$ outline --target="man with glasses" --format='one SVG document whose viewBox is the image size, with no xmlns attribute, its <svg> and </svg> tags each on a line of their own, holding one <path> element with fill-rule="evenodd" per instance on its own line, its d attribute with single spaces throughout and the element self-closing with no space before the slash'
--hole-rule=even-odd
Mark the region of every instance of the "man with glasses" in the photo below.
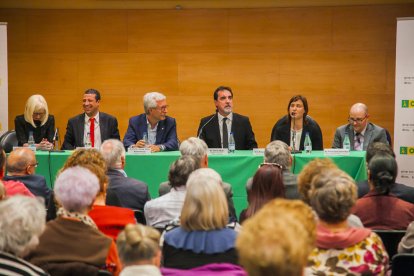
<svg viewBox="0 0 414 276">
<path fill-rule="evenodd" d="M 134 147 L 142 148 L 147 147 L 151 149 L 151 152 L 168 151 L 178 150 L 178 142 L 176 130 L 176 122 L 174 118 L 167 116 L 168 107 L 166 99 L 166 96 L 158 92 L 151 92 L 144 95 L 143 100 L 145 113 L 130 118 L 128 128 L 123 141 L 125 148 Z"/>
<path fill-rule="evenodd" d="M 349 114 L 348 120 L 348 124 L 339 127 L 336 131 L 332 147 L 335 148 L 342 148 L 345 136 L 347 135 L 349 138 L 351 150 L 355 150 L 359 151 L 366 150 L 369 144 L 373 142 L 381 142 L 388 143 L 385 129 L 378 126 L 369 122 L 369 116 L 368 109 L 366 105 L 362 103 L 355 103 L 351 108 Z"/>
<path fill-rule="evenodd" d="M 7 176 L 4 177 L 3 180 L 8 181 L 19 181 L 23 183 L 30 191 L 33 194 L 44 198 L 46 206 L 50 196 L 50 190 L 46 184 L 46 180 L 43 176 L 34 174 L 37 166 L 38 166 L 34 152 L 28 148 L 19 148 L 12 151 L 8 157 L 6 164 Z"/>
</svg>

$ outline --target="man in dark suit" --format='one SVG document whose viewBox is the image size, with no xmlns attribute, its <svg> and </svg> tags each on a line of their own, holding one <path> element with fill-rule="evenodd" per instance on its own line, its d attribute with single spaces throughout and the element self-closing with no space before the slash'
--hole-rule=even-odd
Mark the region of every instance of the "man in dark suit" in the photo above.
<svg viewBox="0 0 414 276">
<path fill-rule="evenodd" d="M 142 148 L 146 147 L 150 148 L 152 152 L 167 151 L 171 151 L 178 150 L 178 142 L 176 130 L 176 122 L 174 118 L 167 116 L 167 111 L 168 107 L 166 98 L 163 94 L 156 92 L 151 92 L 146 94 L 145 93 L 143 100 L 145 113 L 130 118 L 128 128 L 123 141 L 125 148 L 129 148 L 130 146 Z"/>
<path fill-rule="evenodd" d="M 254 133 L 248 117 L 233 112 L 233 93 L 230 87 L 220 86 L 214 92 L 214 101 L 216 108 L 216 113 L 201 119 L 198 130 L 198 137 L 204 140 L 207 144 L 209 148 L 228 148 L 228 139 L 232 132 L 234 137 L 236 150 L 249 150 L 257 147 L 257 142 L 256 144 Z"/>
<path fill-rule="evenodd" d="M 414 188 L 403 184 L 395 183 L 390 187 L 390 194 L 394 195 L 399 198 L 403 200 L 414 204 Z M 366 164 L 368 164 L 374 155 L 378 154 L 389 154 L 395 158 L 395 155 L 388 143 L 378 142 L 374 142 L 369 145 L 367 149 L 366 156 Z M 362 197 L 369 192 L 369 185 L 367 180 L 357 182 L 358 190 L 358 198 Z"/>
<path fill-rule="evenodd" d="M 35 170 L 38 165 L 34 152 L 28 148 L 19 148 L 12 151 L 8 157 L 6 164 L 7 176 L 4 177 L 3 180 L 8 181 L 19 181 L 23 183 L 30 191 L 33 195 L 43 197 L 45 201 L 46 207 L 50 196 L 51 191 L 47 185 L 44 177 L 40 175 L 35 175 Z"/>
<path fill-rule="evenodd" d="M 109 181 L 107 192 L 113 192 L 117 195 L 122 207 L 138 210 L 143 210 L 145 204 L 150 198 L 148 187 L 144 182 L 132 178 L 128 178 L 124 170 L 126 162 L 124 145 L 118 140 L 112 139 L 104 141 L 101 147 L 101 152 L 107 164 L 108 168 L 107 174 Z"/>
<path fill-rule="evenodd" d="M 116 139 L 120 140 L 120 138 L 117 119 L 113 116 L 99 111 L 99 107 L 101 98 L 100 92 L 92 88 L 85 91 L 83 98 L 83 107 L 84 113 L 81 114 L 69 119 L 63 144 L 62 149 L 67 150 L 71 150 L 77 147 L 84 147 L 86 139 L 90 139 L 91 146 L 98 149 L 104 140 L 109 139 Z"/>
<path fill-rule="evenodd" d="M 355 103 L 351 108 L 349 114 L 348 120 L 348 124 L 337 128 L 335 134 L 333 143 L 332 148 L 342 148 L 345 136 L 348 135 L 350 143 L 350 150 L 366 150 L 370 143 L 375 142 L 382 142 L 387 143 L 387 137 L 385 129 L 378 126 L 369 122 L 369 116 L 368 109 L 366 105 L 362 103 Z"/>
</svg>

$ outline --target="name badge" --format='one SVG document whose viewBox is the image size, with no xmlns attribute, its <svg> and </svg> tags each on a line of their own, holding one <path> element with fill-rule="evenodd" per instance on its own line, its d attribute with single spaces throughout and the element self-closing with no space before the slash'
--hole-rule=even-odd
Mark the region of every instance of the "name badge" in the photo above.
<svg viewBox="0 0 414 276">
<path fill-rule="evenodd" d="M 209 148 L 208 151 L 208 155 L 228 155 L 229 153 L 228 149 L 226 148 Z"/>
<path fill-rule="evenodd" d="M 128 153 L 136 155 L 146 155 L 151 154 L 151 149 L 149 148 L 143 148 L 133 147 L 129 147 L 128 149 Z"/>
<path fill-rule="evenodd" d="M 264 156 L 265 149 L 263 148 L 254 148 L 252 152 L 254 154 L 252 155 L 260 156 Z"/>
<path fill-rule="evenodd" d="M 339 149 L 328 148 L 330 149 L 324 149 L 324 155 L 327 156 L 346 156 L 350 154 L 350 150 L 348 149 L 343 149 L 337 148 Z"/>
</svg>

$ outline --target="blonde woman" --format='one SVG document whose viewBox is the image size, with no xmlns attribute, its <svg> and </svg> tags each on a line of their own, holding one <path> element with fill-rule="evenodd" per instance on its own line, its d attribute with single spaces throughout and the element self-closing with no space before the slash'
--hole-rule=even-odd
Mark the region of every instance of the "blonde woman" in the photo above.
<svg viewBox="0 0 414 276">
<path fill-rule="evenodd" d="M 28 146 L 29 135 L 32 133 L 36 147 L 42 149 L 52 149 L 53 147 L 52 141 L 54 136 L 55 124 L 54 116 L 49 114 L 47 102 L 42 95 L 32 95 L 27 100 L 24 114 L 16 116 L 15 121 L 15 129 L 18 142 L 18 146 Z"/>
<path fill-rule="evenodd" d="M 117 245 L 119 256 L 124 267 L 120 275 L 121 276 L 146 275 L 149 276 L 161 276 L 160 270 L 159 270 L 161 258 L 161 252 L 159 244 L 160 234 L 157 230 L 151 227 L 139 224 L 128 224 L 125 228 L 125 230 L 120 233 L 117 240 Z"/>
</svg>

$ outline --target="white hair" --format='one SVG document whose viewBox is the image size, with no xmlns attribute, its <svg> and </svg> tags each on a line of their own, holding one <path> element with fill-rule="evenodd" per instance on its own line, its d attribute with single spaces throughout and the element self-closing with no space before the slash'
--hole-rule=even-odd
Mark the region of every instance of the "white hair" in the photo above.
<svg viewBox="0 0 414 276">
<path fill-rule="evenodd" d="M 268 144 L 265 149 L 264 157 L 264 161 L 267 163 L 276 163 L 282 166 L 284 171 L 290 167 L 290 156 L 291 156 L 289 148 L 287 144 L 282 141 L 278 140 L 275 140 Z"/>
<path fill-rule="evenodd" d="M 121 157 L 125 157 L 126 152 L 125 151 L 124 145 L 119 140 L 115 139 L 108 139 L 103 142 L 101 146 L 100 151 L 104 158 L 108 167 L 109 168 L 113 169 L 117 169 L 121 168 Z"/>
<path fill-rule="evenodd" d="M 148 92 L 150 93 L 146 93 L 143 98 L 144 108 L 146 114 L 149 114 L 149 109 L 152 108 L 156 108 L 157 106 L 157 101 L 161 101 L 166 99 L 166 96 L 161 93 L 157 92 Z"/>
<path fill-rule="evenodd" d="M 208 147 L 206 143 L 201 139 L 195 137 L 191 137 L 186 140 L 182 142 L 179 149 L 181 153 L 182 156 L 188 156 L 186 155 L 192 156 L 197 159 L 198 162 L 201 162 L 201 160 L 208 152 Z"/>
</svg>

